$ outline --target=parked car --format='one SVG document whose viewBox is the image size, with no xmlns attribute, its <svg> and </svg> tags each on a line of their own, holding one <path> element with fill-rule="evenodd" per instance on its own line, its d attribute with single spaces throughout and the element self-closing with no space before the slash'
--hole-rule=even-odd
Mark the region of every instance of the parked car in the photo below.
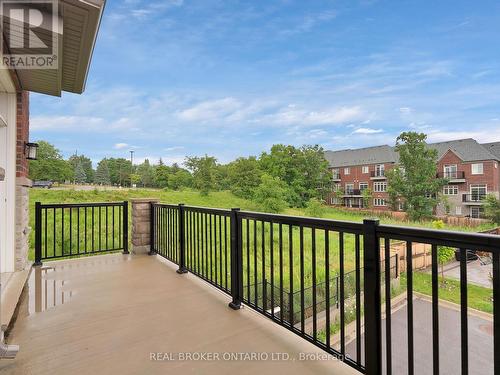
<svg viewBox="0 0 500 375">
<path fill-rule="evenodd" d="M 32 185 L 33 188 L 41 188 L 48 189 L 52 188 L 53 184 L 53 182 L 51 181 L 34 181 Z"/>
<path fill-rule="evenodd" d="M 477 255 L 475 250 L 471 250 L 467 249 L 466 251 L 467 261 L 474 261 L 479 259 L 479 256 Z M 456 261 L 460 261 L 461 259 L 461 253 L 460 249 L 455 249 L 455 257 Z"/>
</svg>

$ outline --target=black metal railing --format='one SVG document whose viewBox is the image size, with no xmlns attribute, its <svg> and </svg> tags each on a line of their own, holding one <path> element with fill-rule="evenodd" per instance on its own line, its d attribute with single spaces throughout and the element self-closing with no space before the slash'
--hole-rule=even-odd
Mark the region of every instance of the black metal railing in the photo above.
<svg viewBox="0 0 500 375">
<path fill-rule="evenodd" d="M 374 178 L 383 177 L 385 177 L 385 170 L 375 170 L 370 172 L 370 176 Z"/>
<path fill-rule="evenodd" d="M 35 265 L 41 265 L 43 260 L 51 260 L 70 257 L 75 257 L 122 250 L 128 254 L 128 202 L 108 203 L 53 204 L 43 204 L 36 201 L 35 206 Z"/>
<path fill-rule="evenodd" d="M 192 272 L 232 296 L 230 308 L 237 309 L 244 304 L 360 371 L 368 374 L 417 373 L 427 372 L 421 366 L 430 366 L 431 373 L 458 373 L 467 374 L 470 366 L 484 366 L 484 361 L 469 361 L 468 294 L 466 253 L 468 249 L 484 251 L 492 257 L 492 270 L 493 354 L 500 351 L 500 236 L 380 225 L 377 220 L 369 220 L 359 223 L 241 211 L 237 209 L 227 210 L 181 206 L 169 206 L 179 214 L 178 220 L 160 221 L 153 215 L 153 235 L 168 231 L 168 225 L 178 225 L 177 258 L 180 272 Z M 438 268 L 438 253 L 441 246 L 456 248 L 461 252 L 459 289 L 460 333 L 460 368 L 453 368 L 457 361 L 441 362 L 439 344 L 453 345 L 446 333 L 439 331 L 440 311 Z M 425 277 L 426 273 L 417 272 L 413 252 L 422 245 L 431 247 L 432 265 L 428 282 L 431 286 L 430 307 L 432 318 L 431 331 L 421 324 L 421 314 L 415 315 L 413 298 L 419 289 L 414 277 Z M 394 294 L 405 297 L 406 303 L 404 314 L 406 318 L 406 332 L 401 332 L 401 321 L 392 322 Z M 399 275 L 398 262 L 391 261 L 402 240 L 407 244 L 403 258 L 406 266 L 400 278 L 386 275 Z M 415 333 L 429 332 L 431 345 L 415 345 Z M 494 355 L 489 362 L 495 374 L 500 374 L 500 356 Z M 418 350 L 430 350 L 429 360 L 415 362 Z M 159 252 L 156 241 L 151 253 Z M 153 211 L 164 205 L 153 204 Z"/>
<path fill-rule="evenodd" d="M 466 203 L 470 202 L 471 203 L 481 202 L 485 200 L 487 195 L 483 193 L 473 193 L 471 194 L 463 194 L 462 197 L 462 202 Z"/>
<path fill-rule="evenodd" d="M 358 189 L 347 189 L 344 195 L 349 196 L 361 196 L 362 194 L 362 190 Z"/>
<path fill-rule="evenodd" d="M 457 179 L 465 179 L 465 172 L 463 171 L 451 171 L 447 172 L 438 172 L 436 175 L 437 178 L 450 179 L 452 180 Z"/>
</svg>

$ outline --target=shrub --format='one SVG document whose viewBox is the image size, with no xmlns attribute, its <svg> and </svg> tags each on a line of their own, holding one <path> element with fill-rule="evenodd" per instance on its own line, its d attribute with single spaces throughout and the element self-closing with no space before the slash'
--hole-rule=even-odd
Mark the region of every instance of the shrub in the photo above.
<svg viewBox="0 0 500 375">
<path fill-rule="evenodd" d="M 315 198 L 313 198 L 308 201 L 305 211 L 305 213 L 307 216 L 320 218 L 324 216 L 325 209 L 322 203 L 319 199 Z"/>
<path fill-rule="evenodd" d="M 286 184 L 278 178 L 273 177 L 264 173 L 261 178 L 261 182 L 254 192 L 254 200 L 264 212 L 277 213 L 283 211 L 287 207 L 287 203 L 285 199 L 287 192 Z"/>
</svg>

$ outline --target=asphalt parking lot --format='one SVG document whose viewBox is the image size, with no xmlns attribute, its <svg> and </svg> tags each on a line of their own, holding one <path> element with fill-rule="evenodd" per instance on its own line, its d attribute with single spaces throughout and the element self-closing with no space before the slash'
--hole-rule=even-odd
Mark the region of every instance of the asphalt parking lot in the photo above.
<svg viewBox="0 0 500 375">
<path fill-rule="evenodd" d="M 447 375 L 453 375 L 461 373 L 460 326 L 460 312 L 441 305 L 439 310 L 440 336 L 440 374 Z M 480 317 L 469 315 L 469 374 L 485 375 L 493 374 L 493 323 Z M 415 374 L 432 374 L 433 367 L 432 354 L 432 312 L 430 302 L 417 298 L 414 301 L 414 364 Z M 407 310 L 406 305 L 392 314 L 392 340 L 393 374 L 408 374 L 407 347 Z M 346 352 L 355 359 L 356 344 L 353 340 L 347 345 Z M 383 335 L 385 339 L 385 320 L 382 326 Z M 383 374 L 386 371 L 384 362 Z"/>
</svg>

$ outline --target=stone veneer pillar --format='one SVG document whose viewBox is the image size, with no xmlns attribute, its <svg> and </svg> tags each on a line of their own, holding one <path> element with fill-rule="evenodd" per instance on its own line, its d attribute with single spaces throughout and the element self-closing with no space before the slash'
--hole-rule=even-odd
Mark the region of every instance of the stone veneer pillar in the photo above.
<svg viewBox="0 0 500 375">
<path fill-rule="evenodd" d="M 133 254 L 147 254 L 150 250 L 150 203 L 159 203 L 159 199 L 150 199 L 147 198 L 143 199 L 131 199 L 132 209 L 132 248 L 131 250 Z"/>
<path fill-rule="evenodd" d="M 23 177 L 18 177 L 16 180 L 15 225 L 15 270 L 18 271 L 25 269 L 28 264 L 29 236 L 32 229 L 29 225 L 29 189 L 31 186 L 31 180 Z"/>
</svg>

